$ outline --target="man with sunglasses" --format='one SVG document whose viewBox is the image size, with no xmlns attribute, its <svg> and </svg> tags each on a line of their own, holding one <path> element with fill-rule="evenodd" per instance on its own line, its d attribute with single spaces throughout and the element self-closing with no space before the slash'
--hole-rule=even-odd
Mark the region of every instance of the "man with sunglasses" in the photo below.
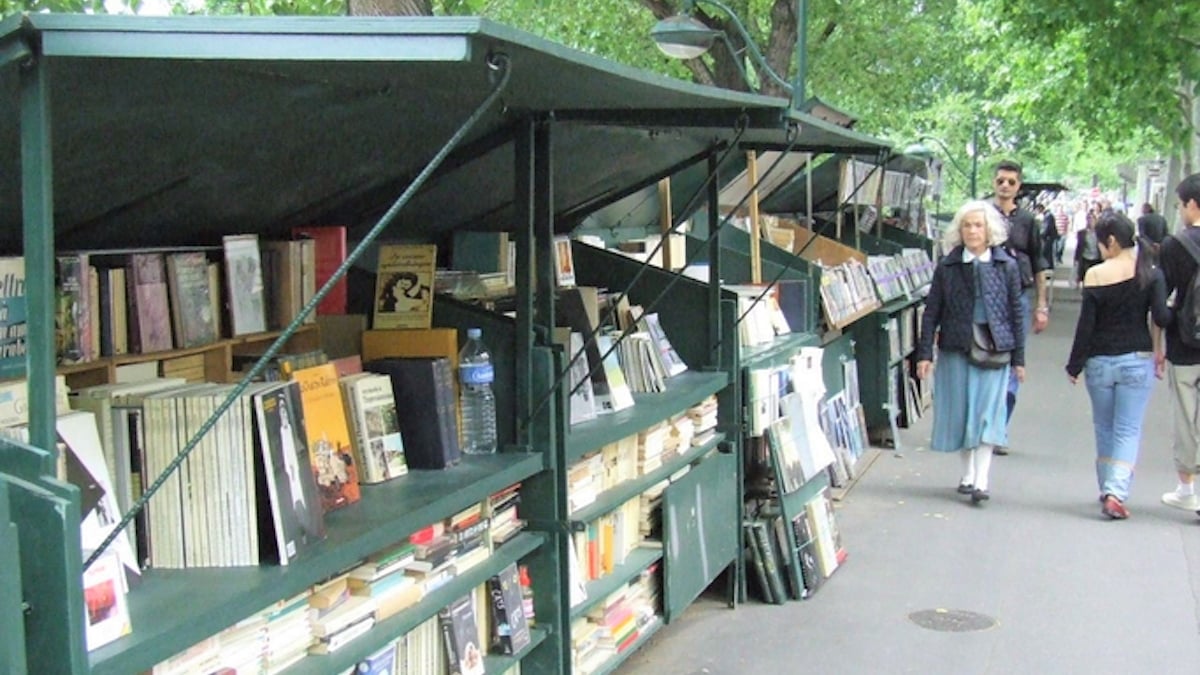
<svg viewBox="0 0 1200 675">
<path fill-rule="evenodd" d="M 1017 260 L 1021 278 L 1023 293 L 1021 297 L 1024 331 L 1027 336 L 1031 325 L 1034 331 L 1039 333 L 1046 328 L 1049 322 L 1049 309 L 1047 292 L 1046 263 L 1042 255 L 1041 233 L 1033 214 L 1017 205 L 1016 199 L 1021 186 L 1022 168 L 1018 162 L 1004 160 L 997 164 L 994 171 L 994 205 L 1004 217 L 1008 227 L 1008 237 L 1003 247 Z M 1010 421 L 1015 405 L 1020 384 L 1014 373 L 1010 378 L 1007 396 L 1007 416 Z M 998 455 L 1008 455 L 1008 449 L 997 446 L 994 452 Z"/>
</svg>

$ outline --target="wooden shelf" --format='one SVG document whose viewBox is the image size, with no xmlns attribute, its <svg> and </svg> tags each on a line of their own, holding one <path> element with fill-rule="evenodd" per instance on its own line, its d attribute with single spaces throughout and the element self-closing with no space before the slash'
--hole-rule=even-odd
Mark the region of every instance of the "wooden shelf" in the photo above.
<svg viewBox="0 0 1200 675">
<path fill-rule="evenodd" d="M 688 371 L 667 380 L 668 388 L 665 392 L 649 394 L 634 394 L 635 405 L 615 413 L 600 415 L 594 420 L 570 426 L 566 440 L 566 466 L 571 465 L 588 453 L 652 426 L 682 412 L 723 389 L 730 381 L 727 372 L 704 372 Z"/>
<path fill-rule="evenodd" d="M 145 571 L 141 584 L 128 594 L 133 634 L 88 654 L 93 675 L 139 673 L 269 606 L 273 602 L 293 596 L 420 529 L 543 470 L 544 459 L 541 454 L 503 453 L 495 455 L 466 457 L 460 465 L 445 471 L 411 471 L 408 475 L 383 484 L 362 486 L 362 501 L 326 515 L 327 537 L 288 566 L 261 565 L 253 567 Z"/>
</svg>

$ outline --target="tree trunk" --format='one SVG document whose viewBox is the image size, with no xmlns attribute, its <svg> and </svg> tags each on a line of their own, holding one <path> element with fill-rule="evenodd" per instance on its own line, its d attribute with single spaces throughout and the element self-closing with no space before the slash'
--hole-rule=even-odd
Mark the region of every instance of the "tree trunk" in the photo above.
<svg viewBox="0 0 1200 675">
<path fill-rule="evenodd" d="M 348 0 L 348 14 L 352 16 L 433 16 L 431 0 Z"/>
</svg>

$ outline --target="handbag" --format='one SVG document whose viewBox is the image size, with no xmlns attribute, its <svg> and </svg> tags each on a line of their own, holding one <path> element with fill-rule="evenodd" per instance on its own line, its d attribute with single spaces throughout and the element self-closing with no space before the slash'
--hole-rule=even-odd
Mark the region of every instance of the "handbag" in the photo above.
<svg viewBox="0 0 1200 675">
<path fill-rule="evenodd" d="M 971 365 L 985 369 L 998 369 L 1006 367 L 1011 363 L 1011 351 L 999 351 L 996 347 L 989 325 L 985 323 L 972 323 L 972 342 L 967 354 L 967 360 Z"/>
</svg>

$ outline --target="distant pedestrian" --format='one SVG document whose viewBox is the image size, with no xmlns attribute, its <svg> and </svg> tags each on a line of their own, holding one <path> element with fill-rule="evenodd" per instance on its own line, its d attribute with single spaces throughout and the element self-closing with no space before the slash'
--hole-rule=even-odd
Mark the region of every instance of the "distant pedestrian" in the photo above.
<svg viewBox="0 0 1200 675">
<path fill-rule="evenodd" d="M 1176 188 L 1181 216 L 1185 225 L 1179 232 L 1165 237 L 1161 246 L 1161 262 L 1166 282 L 1166 292 L 1175 294 L 1175 315 L 1166 332 L 1166 359 L 1169 364 L 1167 371 L 1173 417 L 1173 455 L 1179 482 L 1175 490 L 1162 495 L 1162 501 L 1168 505 L 1187 510 L 1200 510 L 1200 501 L 1195 492 L 1195 477 L 1200 471 L 1200 420 L 1195 413 L 1200 406 L 1200 350 L 1182 342 L 1178 309 L 1186 305 L 1198 264 L 1181 241 L 1185 237 L 1200 246 L 1200 172 L 1185 177 Z"/>
<path fill-rule="evenodd" d="M 1145 202 L 1142 206 L 1142 214 L 1137 221 L 1139 235 L 1146 238 L 1153 243 L 1156 253 L 1167 233 L 1167 222 L 1163 216 L 1155 212 L 1153 206 Z"/>
<path fill-rule="evenodd" d="M 1075 280 L 1077 284 L 1082 284 L 1088 270 L 1101 262 L 1101 256 L 1095 231 L 1095 227 L 1102 212 L 1098 209 L 1089 214 L 1086 227 L 1078 232 L 1076 236 L 1075 261 Z"/>
<path fill-rule="evenodd" d="M 1044 270 L 1052 270 L 1055 266 L 1055 251 L 1059 237 L 1055 218 L 1044 205 L 1039 203 L 1034 206 L 1034 211 L 1041 228 L 1042 262 Z"/>
<path fill-rule="evenodd" d="M 990 203 L 972 200 L 960 208 L 944 238 L 943 249 L 949 251 L 937 264 L 928 294 L 917 351 L 917 376 L 923 380 L 934 374 L 932 450 L 960 453 L 963 472 L 957 489 L 977 503 L 990 498 L 990 466 L 994 447 L 1008 443 L 1006 398 L 1010 369 L 1021 382 L 1025 376 L 1025 336 L 1021 300 L 1021 273 L 1016 260 L 1002 247 L 1007 231 L 1004 220 Z M 996 352 L 1009 354 L 1010 364 L 990 368 L 974 364 L 969 358 L 977 326 L 990 335 Z M 937 334 L 937 361 L 934 369 L 934 341 Z"/>
<path fill-rule="evenodd" d="M 1063 207 L 1060 205 L 1056 207 L 1054 215 L 1058 236 L 1055 242 L 1055 261 L 1058 266 L 1062 264 L 1069 224 L 1071 218 Z"/>
<path fill-rule="evenodd" d="M 1165 369 L 1159 324 L 1168 324 L 1172 314 L 1166 303 L 1166 284 L 1147 239 L 1142 239 L 1135 249 L 1135 225 L 1122 213 L 1106 212 L 1097 219 L 1094 230 L 1103 262 L 1090 268 L 1084 278 L 1081 309 L 1066 370 L 1072 384 L 1076 384 L 1080 373 L 1084 371 L 1091 404 L 1096 448 L 1096 469 L 1102 513 L 1113 520 L 1129 517 L 1126 504 L 1139 452 L 1143 420 L 1155 377 L 1162 378 Z"/>
</svg>

